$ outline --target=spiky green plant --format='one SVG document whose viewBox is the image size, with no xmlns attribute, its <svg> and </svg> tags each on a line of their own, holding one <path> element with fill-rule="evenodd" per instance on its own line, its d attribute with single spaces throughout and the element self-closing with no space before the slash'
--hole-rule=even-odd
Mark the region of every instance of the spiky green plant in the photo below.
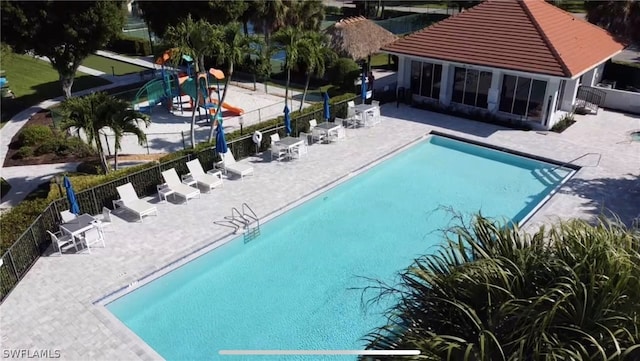
<svg viewBox="0 0 640 361">
<path fill-rule="evenodd" d="M 369 349 L 420 349 L 422 354 L 413 358 L 402 357 L 402 360 L 565 360 L 640 360 L 640 232 L 636 229 L 628 229 L 619 223 L 602 219 L 595 226 L 581 220 L 562 222 L 548 230 L 542 228 L 529 236 L 516 227 L 505 227 L 498 222 L 478 216 L 468 225 L 456 227 L 447 233 L 447 242 L 436 254 L 422 257 L 402 273 L 400 284 L 392 286 L 378 283 L 381 292 L 372 302 L 388 296 L 398 297 L 398 304 L 389 311 L 389 323 L 366 336 Z"/>
</svg>

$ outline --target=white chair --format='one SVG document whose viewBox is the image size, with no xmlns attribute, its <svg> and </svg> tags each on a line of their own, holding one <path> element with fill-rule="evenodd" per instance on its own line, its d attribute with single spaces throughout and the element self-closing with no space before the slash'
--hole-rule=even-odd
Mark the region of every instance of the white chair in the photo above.
<svg viewBox="0 0 640 361">
<path fill-rule="evenodd" d="M 348 104 L 348 108 L 354 108 L 355 106 L 355 102 L 353 101 L 348 101 L 347 106 Z"/>
<path fill-rule="evenodd" d="M 115 206 L 120 206 L 138 215 L 141 223 L 142 221 L 142 217 L 146 215 L 153 214 L 157 215 L 157 209 L 155 206 L 151 205 L 143 200 L 139 199 L 134 188 L 131 183 L 128 183 L 123 185 L 116 188 L 119 194 L 120 199 L 113 202 L 115 210 Z"/>
<path fill-rule="evenodd" d="M 316 119 L 311 119 L 309 122 L 311 134 L 312 134 L 312 141 L 316 141 L 321 142 L 325 140 L 325 134 L 322 130 L 316 129 L 317 123 Z"/>
<path fill-rule="evenodd" d="M 278 161 L 280 161 L 282 157 L 286 157 L 287 155 L 287 149 L 276 144 L 280 139 L 279 134 L 275 133 L 270 136 L 271 140 L 270 149 L 271 156 L 271 160 L 273 160 L 275 155 Z"/>
<path fill-rule="evenodd" d="M 92 245 L 99 243 L 101 243 L 103 248 L 105 248 L 105 245 L 103 233 L 98 227 L 93 227 L 84 233 L 81 237 L 82 242 L 84 243 L 88 253 L 90 254 Z"/>
<path fill-rule="evenodd" d="M 177 173 L 174 168 L 170 169 L 162 172 L 163 177 L 169 188 L 173 193 L 175 195 L 177 195 L 185 199 L 186 204 L 190 198 L 200 197 L 200 193 L 199 189 L 190 186 L 186 184 L 182 183 Z"/>
<path fill-rule="evenodd" d="M 64 234 L 60 232 L 53 233 L 47 230 L 47 232 L 50 236 L 50 238 L 54 247 L 54 253 L 57 253 L 62 256 L 62 252 L 75 247 L 77 253 L 78 250 L 77 246 L 71 236 L 72 235 Z"/>
<path fill-rule="evenodd" d="M 70 210 L 65 210 L 60 212 L 62 223 L 67 223 L 72 221 L 77 218 L 77 215 L 70 212 Z"/>
<path fill-rule="evenodd" d="M 215 170 L 205 173 L 199 160 L 195 159 L 186 163 L 191 175 L 195 180 L 199 186 L 206 188 L 208 192 L 212 189 L 218 186 L 223 186 L 222 175 L 221 171 L 215 171 Z"/>
<path fill-rule="evenodd" d="M 317 120 L 315 119 L 311 119 L 309 122 L 309 129 L 310 131 L 314 129 L 317 125 Z"/>
<path fill-rule="evenodd" d="M 299 132 L 299 137 L 303 139 L 304 143 L 305 146 L 309 146 L 313 140 L 312 137 L 312 133 Z"/>
<path fill-rule="evenodd" d="M 98 229 L 102 234 L 104 237 L 104 227 L 110 225 L 112 221 L 111 220 L 111 211 L 108 207 L 103 207 L 102 212 L 102 218 L 99 218 L 101 219 L 96 218 L 94 223 Z"/>
<path fill-rule="evenodd" d="M 235 158 L 230 149 L 226 153 L 222 154 L 222 161 L 220 162 L 224 169 L 224 170 L 235 174 L 241 177 L 241 180 L 243 180 L 244 176 L 248 175 L 253 174 L 254 169 L 252 166 L 245 164 L 236 162 Z"/>
<path fill-rule="evenodd" d="M 350 128 L 354 128 L 358 126 L 362 118 L 360 114 L 356 114 L 355 108 L 349 107 L 347 111 L 347 118 L 345 119 L 346 123 L 346 126 Z"/>
<path fill-rule="evenodd" d="M 379 107 L 380 103 L 380 102 L 376 100 L 372 100 L 371 105 L 377 107 Z"/>
</svg>

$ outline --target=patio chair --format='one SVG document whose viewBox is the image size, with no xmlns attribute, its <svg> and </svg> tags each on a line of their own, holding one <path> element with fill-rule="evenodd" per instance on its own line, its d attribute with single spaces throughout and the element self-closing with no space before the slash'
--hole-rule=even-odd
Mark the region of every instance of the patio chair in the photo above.
<svg viewBox="0 0 640 361">
<path fill-rule="evenodd" d="M 254 168 L 248 164 L 238 163 L 230 149 L 226 153 L 222 154 L 222 161 L 215 164 L 217 166 L 222 166 L 225 172 L 230 172 L 237 175 L 241 177 L 241 181 L 247 175 L 253 174 Z"/>
<path fill-rule="evenodd" d="M 321 142 L 325 140 L 325 136 L 324 132 L 320 131 L 321 130 L 316 129 L 317 123 L 316 119 L 313 119 L 309 121 L 311 134 L 312 134 L 312 141 L 316 141 Z"/>
<path fill-rule="evenodd" d="M 60 212 L 62 223 L 67 223 L 73 221 L 75 218 L 76 220 L 77 215 L 69 211 L 71 210 L 64 210 Z"/>
<path fill-rule="evenodd" d="M 218 186 L 223 186 L 222 175 L 221 171 L 213 170 L 205 173 L 199 160 L 195 159 L 186 163 L 191 175 L 198 185 L 206 188 L 208 192 L 212 189 Z"/>
<path fill-rule="evenodd" d="M 157 215 L 157 208 L 143 200 L 139 199 L 136 192 L 131 183 L 128 183 L 123 185 L 116 188 L 121 199 L 114 201 L 114 209 L 118 205 L 125 209 L 138 215 L 141 223 L 142 221 L 142 217 L 146 215 L 153 214 Z"/>
<path fill-rule="evenodd" d="M 47 230 L 47 232 L 50 236 L 50 238 L 54 247 L 54 253 L 61 255 L 63 251 L 70 250 L 68 249 L 74 248 L 78 251 L 77 245 L 75 244 L 73 239 L 70 235 L 66 235 L 59 231 L 60 232 L 53 233 Z"/>
<path fill-rule="evenodd" d="M 186 184 L 182 183 L 174 167 L 170 169 L 162 172 L 162 175 L 169 188 L 173 193 L 171 194 L 177 195 L 185 199 L 186 204 L 190 198 L 200 197 L 200 193 L 199 189 L 190 186 Z"/>
<path fill-rule="evenodd" d="M 358 114 L 356 114 L 355 108 L 349 107 L 347 111 L 347 118 L 345 119 L 346 127 L 350 128 L 354 128 L 358 126 L 359 122 L 359 120 L 363 118 Z"/>
<path fill-rule="evenodd" d="M 83 234 L 81 238 L 82 242 L 84 243 L 88 253 L 91 254 L 91 248 L 93 244 L 101 243 L 103 248 L 105 248 L 104 236 L 102 231 L 97 227 L 95 227 L 90 229 Z"/>
<path fill-rule="evenodd" d="M 270 150 L 271 156 L 271 160 L 273 160 L 275 155 L 278 161 L 280 161 L 282 157 L 286 157 L 287 155 L 287 149 L 276 144 L 280 139 L 279 134 L 275 133 L 270 136 L 271 140 Z"/>
</svg>

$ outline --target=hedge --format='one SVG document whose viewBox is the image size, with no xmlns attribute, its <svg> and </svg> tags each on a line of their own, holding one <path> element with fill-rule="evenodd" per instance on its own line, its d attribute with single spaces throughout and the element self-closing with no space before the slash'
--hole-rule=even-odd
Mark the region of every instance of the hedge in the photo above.
<svg viewBox="0 0 640 361">
<path fill-rule="evenodd" d="M 4 253 L 22 234 L 46 208 L 48 204 L 62 197 L 56 184 L 52 184 L 46 199 L 39 199 L 22 202 L 0 217 L 0 252 Z M 126 176 L 156 166 L 158 162 L 151 162 L 140 165 L 111 172 L 105 175 L 86 175 L 69 177 L 76 193 Z M 291 113 L 293 134 L 297 134 L 301 131 L 308 131 L 309 121 L 312 117 L 317 117 L 317 113 L 322 111 L 323 105 L 320 103 Z M 276 127 L 283 124 L 283 116 L 257 124 L 245 127 L 241 136 L 239 130 L 227 134 L 227 140 L 231 141 L 242 137 L 246 137 L 255 131 Z M 194 149 L 182 150 L 163 157 L 158 161 L 164 163 L 213 146 L 213 143 L 199 143 Z M 357 96 L 351 92 L 331 99 L 331 105 L 353 99 Z M 346 105 L 336 106 L 332 109 L 332 114 L 346 114 Z M 265 141 L 268 137 L 264 137 L 262 149 L 264 149 Z"/>
<path fill-rule="evenodd" d="M 152 55 L 151 46 L 148 40 L 138 38 L 125 35 L 120 35 L 119 37 L 113 40 L 108 44 L 107 43 L 106 49 L 116 53 L 121 53 L 130 55 L 134 55 L 145 56 Z"/>
</svg>

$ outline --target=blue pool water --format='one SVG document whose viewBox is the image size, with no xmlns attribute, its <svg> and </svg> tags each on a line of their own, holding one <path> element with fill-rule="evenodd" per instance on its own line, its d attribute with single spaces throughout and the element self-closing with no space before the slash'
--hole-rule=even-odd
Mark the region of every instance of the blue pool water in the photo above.
<svg viewBox="0 0 640 361">
<path fill-rule="evenodd" d="M 481 211 L 485 215 L 520 221 L 570 173 L 565 169 L 554 169 L 552 165 L 441 137 L 434 136 L 263 225 L 261 236 L 245 245 L 241 237 L 106 305 L 110 311 L 163 357 L 169 360 L 275 360 L 283 357 L 262 357 L 218 356 L 218 350 L 244 349 L 363 349 L 364 343 L 361 338 L 371 329 L 384 323 L 381 311 L 391 303 L 367 308 L 361 306 L 362 287 L 373 284 L 364 277 L 393 282 L 397 273 L 411 264 L 414 257 L 434 251 L 442 236 L 433 231 L 447 227 L 452 215 L 435 209 L 443 205 L 467 213 Z M 284 360 L 355 360 L 356 356 L 288 356 Z M 365 301 L 375 294 L 366 293 Z"/>
</svg>

